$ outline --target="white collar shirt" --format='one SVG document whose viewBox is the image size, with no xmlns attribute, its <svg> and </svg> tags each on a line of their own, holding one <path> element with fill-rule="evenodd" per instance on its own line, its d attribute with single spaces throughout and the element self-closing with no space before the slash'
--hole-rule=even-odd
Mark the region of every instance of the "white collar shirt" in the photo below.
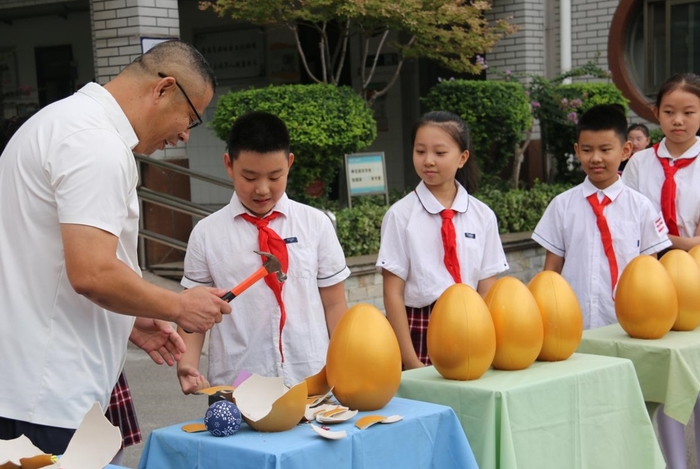
<svg viewBox="0 0 700 469">
<path fill-rule="evenodd" d="M 382 222 L 380 249 L 376 266 L 380 273 L 384 268 L 405 281 L 404 297 L 405 305 L 413 307 L 422 307 L 432 304 L 447 287 L 455 283 L 444 264 L 444 251 L 441 235 L 442 220 L 440 213 L 444 208 L 422 181 L 415 190 L 390 207 Z M 458 191 L 451 208 L 456 212 L 453 221 L 457 237 L 456 242 L 462 282 L 476 289 L 479 281 L 506 271 L 508 266 L 499 235 L 496 216 L 490 208 L 469 194 L 457 182 Z"/>
<path fill-rule="evenodd" d="M 61 224 L 77 224 L 95 227 L 117 236 L 116 256 L 140 275 L 137 256 L 139 207 L 137 193 L 138 173 L 132 150 L 139 140 L 113 96 L 98 84 L 90 83 L 69 97 L 45 107 L 19 128 L 0 158 L 0 323 L 0 416 L 38 424 L 75 429 L 96 400 L 105 408 L 126 356 L 126 348 L 135 318 L 108 311 L 75 292 L 67 278 L 61 234 Z"/>
<path fill-rule="evenodd" d="M 281 214 L 267 225 L 286 241 L 289 257 L 289 265 L 282 292 L 286 313 L 286 322 L 282 333 L 284 360 L 282 364 L 279 346 L 280 308 L 272 291 L 263 280 L 257 282 L 231 301 L 233 311 L 210 331 L 208 379 L 212 385 L 230 385 L 241 370 L 269 377 L 282 376 L 286 384 L 293 385 L 318 372 L 324 366 L 329 339 L 324 309 L 318 288 L 335 285 L 348 277 L 350 273 L 341 247 L 329 218 L 319 210 L 290 200 L 285 194 L 273 208 Z M 255 272 L 261 265 L 261 257 L 252 251 L 259 250 L 257 227 L 240 216 L 247 211 L 234 192 L 229 205 L 200 221 L 192 231 L 185 260 L 184 276 L 181 283 L 186 288 L 202 285 L 231 289 Z"/>
<path fill-rule="evenodd" d="M 547 250 L 564 259 L 562 274 L 575 292 L 581 307 L 585 329 L 600 327 L 617 322 L 615 311 L 609 262 L 606 256 L 594 213 L 587 199 L 591 194 L 598 194 L 599 201 L 605 195 L 613 201 L 603 209 L 612 237 L 619 277 L 627 264 L 635 257 L 641 254 L 652 254 L 670 246 L 666 227 L 660 214 L 645 197 L 625 186 L 620 179 L 605 190 L 598 190 L 587 178 L 583 183 L 557 196 L 552 200 L 535 229 L 532 238 Z"/>
<path fill-rule="evenodd" d="M 674 176 L 677 188 L 676 195 L 676 209 L 680 237 L 694 237 L 696 233 L 700 219 L 700 161 L 696 161 L 687 167 L 679 169 Z M 661 211 L 661 191 L 665 178 L 664 171 L 653 148 L 649 148 L 634 154 L 630 159 L 623 172 L 622 178 L 624 183 L 629 187 L 636 190 L 649 198 L 657 210 Z M 693 158 L 700 154 L 700 137 L 696 137 L 696 143 L 684 153 L 678 159 Z M 660 143 L 658 149 L 658 157 L 672 159 L 665 144 L 665 137 Z"/>
</svg>

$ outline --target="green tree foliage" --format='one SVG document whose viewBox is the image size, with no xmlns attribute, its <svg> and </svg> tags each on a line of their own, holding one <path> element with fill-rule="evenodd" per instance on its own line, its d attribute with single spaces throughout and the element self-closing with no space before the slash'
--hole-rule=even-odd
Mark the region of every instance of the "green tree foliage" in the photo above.
<svg viewBox="0 0 700 469">
<path fill-rule="evenodd" d="M 455 72 L 480 73 L 482 67 L 471 60 L 474 56 L 488 51 L 504 36 L 515 32 L 516 27 L 501 19 L 489 24 L 484 14 L 491 9 L 491 2 L 484 0 L 466 2 L 449 0 L 242 0 L 219 0 L 200 2 L 200 9 L 212 8 L 217 14 L 261 26 L 286 25 L 294 33 L 302 63 L 310 77 L 317 82 L 338 85 L 352 37 L 359 37 L 362 61 L 360 67 L 362 79 L 360 96 L 367 96 L 368 85 L 372 82 L 380 55 L 387 50 L 395 51 L 399 57 L 393 77 L 388 81 L 386 87 L 369 94 L 369 104 L 386 93 L 395 82 L 406 59 L 424 57 L 432 60 Z M 299 28 L 310 28 L 317 33 L 318 43 L 313 46 L 314 52 L 321 51 L 321 73 L 314 74 L 307 61 L 307 53 L 299 39 Z M 331 41 L 331 28 L 334 34 L 339 40 Z"/>
<path fill-rule="evenodd" d="M 212 123 L 216 135 L 225 141 L 234 120 L 248 111 L 265 111 L 277 115 L 285 122 L 290 132 L 291 150 L 295 156 L 295 162 L 291 169 L 288 190 L 296 200 L 309 202 L 312 197 L 325 199 L 330 185 L 340 170 L 344 155 L 364 149 L 374 141 L 377 130 L 372 111 L 362 99 L 349 87 L 338 87 L 326 84 L 309 85 L 286 85 L 232 92 L 220 97 Z M 315 195 L 307 193 L 310 183 L 321 180 L 323 193 Z"/>
<path fill-rule="evenodd" d="M 609 73 L 592 64 L 587 65 L 558 76 L 551 80 L 536 75 L 529 86 L 529 92 L 534 115 L 539 120 L 543 145 L 546 152 L 552 156 L 555 162 L 555 181 L 570 183 L 580 183 L 585 176 L 581 170 L 580 165 L 575 156 L 573 146 L 576 141 L 575 126 L 580 115 L 595 105 L 616 103 L 622 105 L 626 110 L 628 101 L 612 83 L 583 83 L 561 84 L 566 78 L 587 76 L 597 78 L 609 78 Z"/>
<path fill-rule="evenodd" d="M 492 81 L 445 80 L 433 87 L 423 101 L 429 110 L 441 110 L 450 111 L 460 116 L 469 125 L 472 141 L 472 149 L 482 171 L 487 175 L 498 176 L 513 158 L 515 150 L 523 135 L 532 125 L 532 116 L 528 97 L 523 87 L 517 83 Z"/>
</svg>

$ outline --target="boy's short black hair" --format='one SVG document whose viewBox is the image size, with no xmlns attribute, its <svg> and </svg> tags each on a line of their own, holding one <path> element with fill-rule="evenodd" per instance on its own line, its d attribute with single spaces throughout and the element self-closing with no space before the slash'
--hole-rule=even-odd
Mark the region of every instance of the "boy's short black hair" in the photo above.
<svg viewBox="0 0 700 469">
<path fill-rule="evenodd" d="M 576 125 L 576 138 L 578 143 L 580 135 L 582 131 L 604 131 L 613 130 L 620 140 L 623 145 L 627 140 L 627 120 L 623 106 L 618 104 L 601 104 L 593 107 L 586 111 L 579 119 Z"/>
<path fill-rule="evenodd" d="M 258 153 L 267 153 L 283 151 L 288 155 L 290 150 L 290 142 L 289 133 L 286 125 L 278 116 L 262 111 L 251 111 L 241 116 L 235 120 L 229 133 L 227 140 L 228 153 L 232 159 L 236 159 L 242 151 L 252 151 Z"/>
</svg>

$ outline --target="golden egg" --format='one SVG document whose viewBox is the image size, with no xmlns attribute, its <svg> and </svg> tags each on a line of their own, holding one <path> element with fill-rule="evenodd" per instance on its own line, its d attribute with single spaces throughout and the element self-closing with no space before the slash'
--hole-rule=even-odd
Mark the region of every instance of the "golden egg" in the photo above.
<svg viewBox="0 0 700 469">
<path fill-rule="evenodd" d="M 434 367 L 444 378 L 458 380 L 472 380 L 481 377 L 491 365 L 496 351 L 496 335 L 491 315 L 482 297 L 470 286 L 459 283 L 448 287 L 438 299 L 431 313 L 427 333 L 427 352 Z"/>
<path fill-rule="evenodd" d="M 678 314 L 678 300 L 674 284 L 666 270 L 658 260 L 648 255 L 641 255 L 636 257 L 627 265 L 623 271 L 616 288 L 615 305 L 616 316 L 621 327 L 633 338 L 650 339 L 657 339 L 663 337 L 671 328 L 675 322 Z"/>
<path fill-rule="evenodd" d="M 537 302 L 542 318 L 544 335 L 542 348 L 537 359 L 543 361 L 559 361 L 568 359 L 576 350 L 582 338 L 583 330 L 583 318 L 579 301 L 570 285 L 561 275 L 553 271 L 543 271 L 534 276 L 529 283 L 528 288 Z"/>
<path fill-rule="evenodd" d="M 700 245 L 696 245 L 687 252 L 693 257 L 696 262 L 700 265 Z"/>
<path fill-rule="evenodd" d="M 498 279 L 488 292 L 485 298 L 485 302 L 491 313 L 496 334 L 496 351 L 493 363 L 494 368 L 505 370 L 520 370 L 529 367 L 537 358 L 542 348 L 544 335 L 543 322 L 537 303 L 531 292 L 523 282 L 514 277 L 508 276 Z"/>
<path fill-rule="evenodd" d="M 678 249 L 673 249 L 665 254 L 660 260 L 660 262 L 666 270 L 674 284 L 678 301 L 678 312 L 677 317 L 671 329 L 677 331 L 690 331 L 695 329 L 700 323 L 700 266 L 688 252 Z"/>
<path fill-rule="evenodd" d="M 333 388 L 333 394 L 341 404 L 355 410 L 365 411 L 381 409 L 392 399 L 398 389 L 401 378 L 401 356 L 398 342 L 391 326 L 385 316 L 374 306 L 363 302 L 350 308 L 343 316 L 332 333 L 327 351 L 326 374 L 328 384 Z"/>
</svg>

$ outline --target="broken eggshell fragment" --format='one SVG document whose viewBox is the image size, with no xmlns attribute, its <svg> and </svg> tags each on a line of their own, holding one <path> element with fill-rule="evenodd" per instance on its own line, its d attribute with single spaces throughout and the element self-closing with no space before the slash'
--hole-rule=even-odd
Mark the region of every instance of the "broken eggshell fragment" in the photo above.
<svg viewBox="0 0 700 469">
<path fill-rule="evenodd" d="M 307 385 L 307 392 L 309 397 L 316 396 L 324 395 L 329 391 L 330 387 L 327 381 L 326 370 L 326 366 L 324 365 L 319 372 L 314 375 L 305 378 Z"/>
<path fill-rule="evenodd" d="M 289 389 L 285 384 L 282 377 L 265 377 L 257 375 L 252 375 L 237 387 L 232 396 L 242 415 L 245 422 L 253 429 L 262 432 L 276 432 L 289 430 L 302 420 L 306 408 L 307 392 L 307 386 L 305 380 Z"/>
</svg>

